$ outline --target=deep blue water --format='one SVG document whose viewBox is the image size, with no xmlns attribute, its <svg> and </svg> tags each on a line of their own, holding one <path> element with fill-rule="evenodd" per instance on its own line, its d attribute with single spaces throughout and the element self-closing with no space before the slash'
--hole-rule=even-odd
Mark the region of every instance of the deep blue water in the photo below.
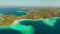
<svg viewBox="0 0 60 34">
<path fill-rule="evenodd" d="M 47 26 L 47 25 L 43 23 L 44 22 L 40 20 L 38 21 L 39 20 L 35 21 L 29 20 L 25 20 L 20 22 L 21 24 L 26 26 L 30 26 L 30 25 L 34 27 L 35 31 L 34 29 L 34 34 L 60 34 L 60 18 L 56 19 L 56 21 L 54 27 Z"/>
<path fill-rule="evenodd" d="M 22 32 L 12 29 L 0 29 L 0 34 L 24 34 Z"/>
<path fill-rule="evenodd" d="M 0 14 L 5 14 L 3 15 L 11 14 L 17 16 L 22 16 L 27 15 L 27 12 L 25 11 L 21 12 L 17 12 L 20 11 L 20 8 L 16 8 L 12 7 L 13 8 L 0 8 Z"/>
</svg>

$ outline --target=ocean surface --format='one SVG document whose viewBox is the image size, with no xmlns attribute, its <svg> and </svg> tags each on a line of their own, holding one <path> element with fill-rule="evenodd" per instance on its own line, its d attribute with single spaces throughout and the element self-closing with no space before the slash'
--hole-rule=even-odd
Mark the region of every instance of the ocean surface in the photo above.
<svg viewBox="0 0 60 34">
<path fill-rule="evenodd" d="M 7 15 L 7 14 L 11 14 L 17 16 L 22 16 L 27 15 L 27 11 L 20 11 L 20 8 L 12 7 L 11 8 L 9 7 L 7 8 L 0 8 L 0 14 Z"/>
</svg>

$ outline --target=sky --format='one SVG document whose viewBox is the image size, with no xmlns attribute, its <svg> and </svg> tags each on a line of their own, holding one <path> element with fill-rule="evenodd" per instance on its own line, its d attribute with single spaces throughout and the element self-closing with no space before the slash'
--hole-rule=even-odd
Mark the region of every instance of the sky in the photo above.
<svg viewBox="0 0 60 34">
<path fill-rule="evenodd" d="M 19 6 L 60 6 L 60 0 L 0 0 L 0 6 L 10 5 Z"/>
</svg>

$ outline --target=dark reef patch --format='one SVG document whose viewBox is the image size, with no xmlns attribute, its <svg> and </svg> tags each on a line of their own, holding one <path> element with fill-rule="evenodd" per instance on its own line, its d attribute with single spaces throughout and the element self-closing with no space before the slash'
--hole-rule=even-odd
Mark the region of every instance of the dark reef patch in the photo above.
<svg viewBox="0 0 60 34">
<path fill-rule="evenodd" d="M 34 23 L 34 21 L 32 20 L 23 20 L 19 22 L 21 23 L 19 24 L 26 25 L 27 26 L 35 24 Z"/>
</svg>

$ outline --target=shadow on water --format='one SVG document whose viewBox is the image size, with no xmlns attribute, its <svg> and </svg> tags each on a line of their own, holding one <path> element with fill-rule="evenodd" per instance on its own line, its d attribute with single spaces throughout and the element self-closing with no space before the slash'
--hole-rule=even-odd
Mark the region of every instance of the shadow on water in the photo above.
<svg viewBox="0 0 60 34">
<path fill-rule="evenodd" d="M 13 29 L 0 29 L 0 34 L 23 34 L 21 32 Z"/>
</svg>

